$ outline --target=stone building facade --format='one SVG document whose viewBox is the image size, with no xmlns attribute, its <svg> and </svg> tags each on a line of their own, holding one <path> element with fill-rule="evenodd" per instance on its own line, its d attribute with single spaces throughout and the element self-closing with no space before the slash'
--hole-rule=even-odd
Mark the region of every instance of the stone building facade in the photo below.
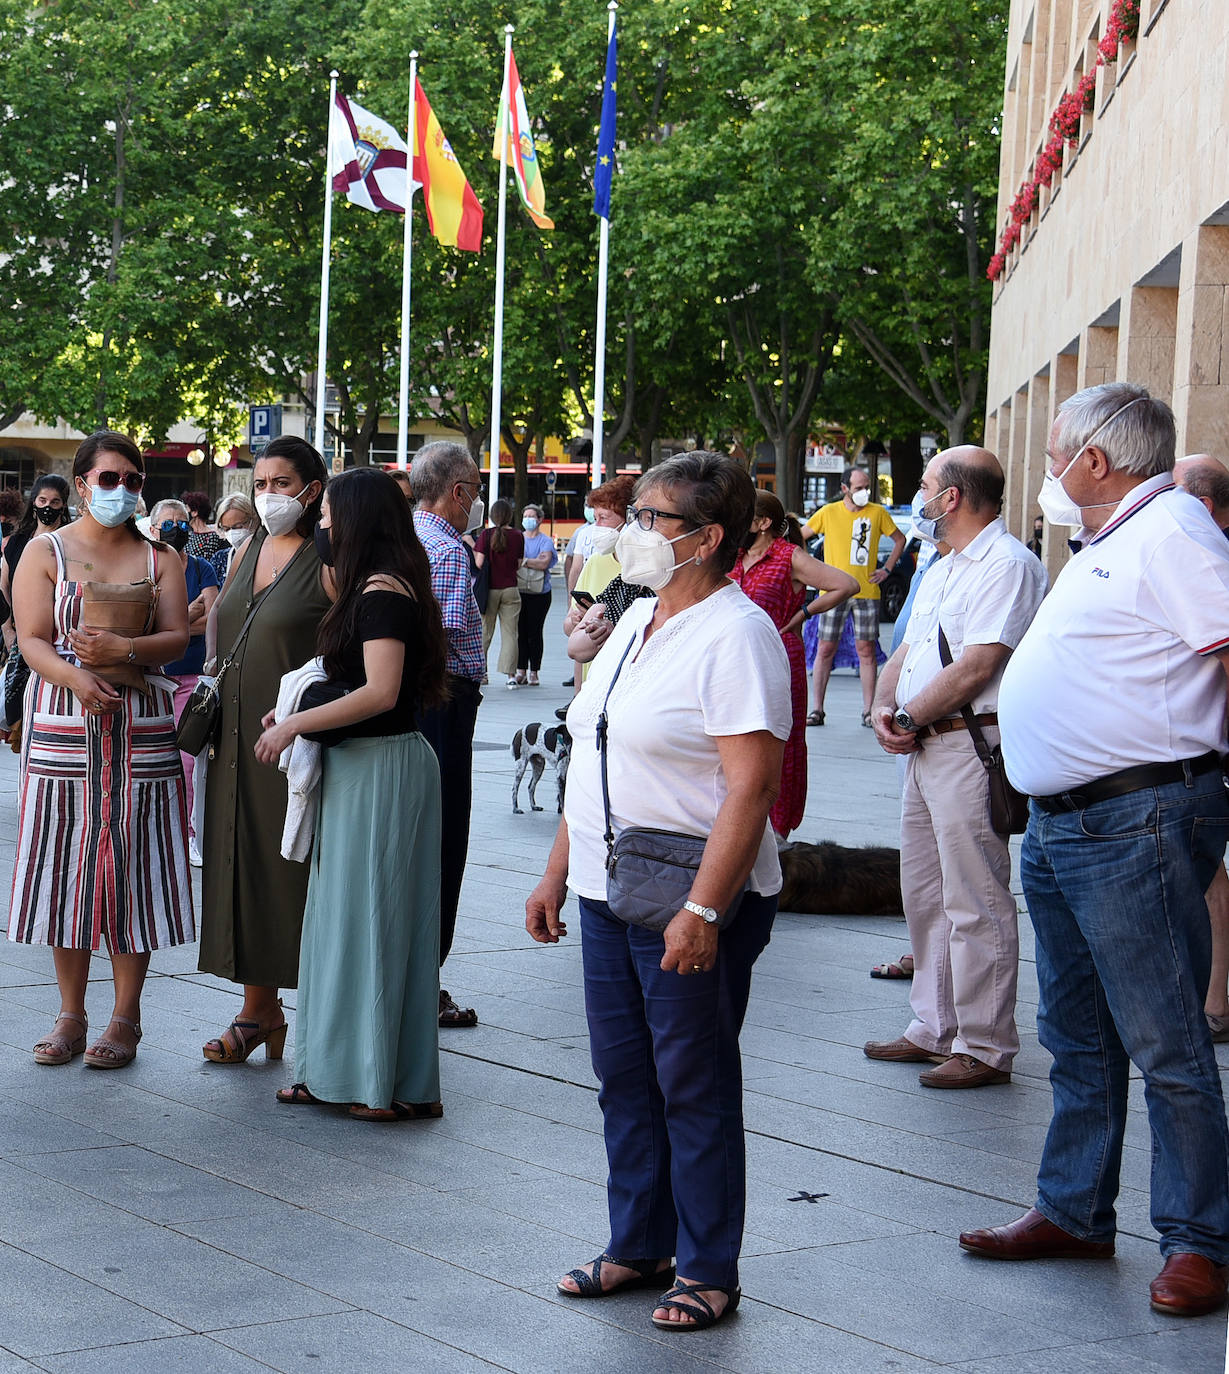
<svg viewBox="0 0 1229 1374">
<path fill-rule="evenodd" d="M 1048 431 L 1058 404 L 1080 388 L 1110 379 L 1141 383 L 1174 407 L 1180 453 L 1209 452 L 1229 462 L 1229 0 L 1011 0 L 998 206 L 999 253 L 990 269 L 995 273 L 985 442 L 1003 458 L 1008 475 L 1005 515 L 1012 532 L 1027 538 L 1035 515 Z M 1045 559 L 1053 572 L 1065 557 L 1064 531 L 1046 532 Z"/>
</svg>

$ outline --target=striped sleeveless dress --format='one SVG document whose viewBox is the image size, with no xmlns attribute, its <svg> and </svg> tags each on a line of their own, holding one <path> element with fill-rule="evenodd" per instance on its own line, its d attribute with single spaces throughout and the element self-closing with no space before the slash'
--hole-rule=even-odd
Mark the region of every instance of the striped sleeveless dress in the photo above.
<svg viewBox="0 0 1229 1374">
<path fill-rule="evenodd" d="M 120 686 L 121 707 L 112 713 L 88 713 L 70 690 L 48 683 L 32 672 L 26 690 L 17 855 L 7 936 L 15 942 L 94 951 L 104 944 L 113 953 L 140 953 L 195 940 L 187 851 L 185 786 L 175 738 L 172 683 L 150 672 L 150 695 Z M 55 650 L 68 662 L 76 664 L 67 636 L 81 621 L 82 585 L 69 579 L 59 535 L 50 534 L 58 567 L 54 595 Z M 156 552 L 149 546 L 149 577 L 156 581 Z"/>
</svg>

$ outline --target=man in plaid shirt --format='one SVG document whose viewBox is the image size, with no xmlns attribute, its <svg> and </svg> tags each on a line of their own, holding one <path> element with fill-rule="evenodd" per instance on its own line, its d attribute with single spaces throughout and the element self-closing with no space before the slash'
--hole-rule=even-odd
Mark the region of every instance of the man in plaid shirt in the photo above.
<svg viewBox="0 0 1229 1374">
<path fill-rule="evenodd" d="M 440 964 L 444 963 L 452 946 L 460 891 L 467 857 L 472 795 L 472 744 L 485 669 L 481 617 L 473 594 L 470 556 L 459 535 L 482 524 L 481 480 L 477 466 L 464 445 L 446 441 L 428 443 L 415 457 L 410 470 L 411 491 L 416 503 L 414 524 L 430 563 L 433 590 L 439 604 L 448 641 L 447 665 L 449 701 L 423 714 L 419 727 L 435 752 L 440 766 L 442 823 Z M 440 988 L 440 1027 L 476 1026 L 476 1011 L 458 1007 L 444 988 Z"/>
</svg>

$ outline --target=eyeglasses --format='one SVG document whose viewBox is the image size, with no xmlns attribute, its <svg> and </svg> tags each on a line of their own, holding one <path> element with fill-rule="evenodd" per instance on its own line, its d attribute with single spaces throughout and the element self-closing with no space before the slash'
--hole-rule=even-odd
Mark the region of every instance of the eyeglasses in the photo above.
<svg viewBox="0 0 1229 1374">
<path fill-rule="evenodd" d="M 128 492 L 135 494 L 141 491 L 145 482 L 145 475 L 137 472 L 122 473 L 112 470 L 97 469 L 91 475 L 96 478 L 96 484 L 101 490 L 108 491 L 115 490 L 121 483 Z"/>
<path fill-rule="evenodd" d="M 627 522 L 636 524 L 643 530 L 647 532 L 653 530 L 657 519 L 661 518 L 681 521 L 685 521 L 687 517 L 679 513 L 647 507 L 638 507 L 632 506 L 627 509 Z"/>
<path fill-rule="evenodd" d="M 160 532 L 164 535 L 178 529 L 187 532 L 190 528 L 188 522 L 181 520 L 164 520 L 160 525 Z"/>
</svg>

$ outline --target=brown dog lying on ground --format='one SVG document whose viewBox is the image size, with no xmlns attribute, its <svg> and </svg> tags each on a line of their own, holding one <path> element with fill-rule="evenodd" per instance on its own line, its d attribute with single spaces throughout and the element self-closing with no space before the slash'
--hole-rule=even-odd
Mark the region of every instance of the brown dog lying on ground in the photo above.
<svg viewBox="0 0 1229 1374">
<path fill-rule="evenodd" d="M 833 915 L 901 915 L 900 850 L 895 848 L 869 846 L 847 847 L 831 842 L 822 842 L 815 845 L 798 842 L 779 852 L 784 885 L 777 904 L 781 911 Z"/>
</svg>

